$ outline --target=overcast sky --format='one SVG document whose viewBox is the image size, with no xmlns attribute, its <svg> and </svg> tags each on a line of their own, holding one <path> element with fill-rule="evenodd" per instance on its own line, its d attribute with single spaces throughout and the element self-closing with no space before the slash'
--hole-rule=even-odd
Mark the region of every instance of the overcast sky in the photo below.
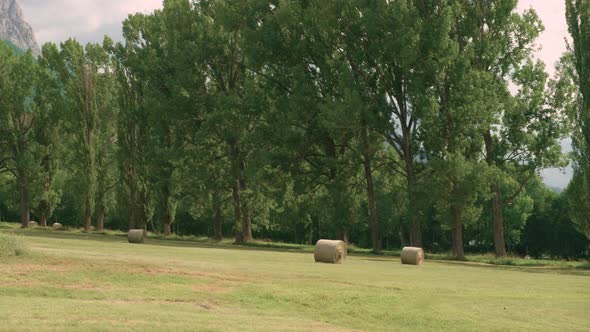
<svg viewBox="0 0 590 332">
<path fill-rule="evenodd" d="M 121 23 L 129 14 L 139 12 L 148 13 L 162 6 L 162 0 L 20 0 L 26 20 L 33 26 L 38 42 L 42 44 L 49 41 L 59 42 L 73 36 L 82 43 L 93 42 L 101 42 L 105 34 L 116 40 L 121 40 Z M 538 41 L 541 48 L 537 56 L 546 63 L 549 73 L 553 74 L 553 66 L 565 49 L 565 43 L 564 39 L 567 35 L 567 28 L 565 20 L 565 9 L 563 0 L 519 0 L 519 9 L 523 10 L 532 7 L 536 10 L 543 21 L 545 26 L 545 31 Z M 568 170 L 565 176 L 561 170 L 548 170 L 543 173 L 548 185 L 564 188 L 571 177 L 571 170 Z M 569 142 L 564 142 L 565 149 L 570 150 Z"/>
</svg>

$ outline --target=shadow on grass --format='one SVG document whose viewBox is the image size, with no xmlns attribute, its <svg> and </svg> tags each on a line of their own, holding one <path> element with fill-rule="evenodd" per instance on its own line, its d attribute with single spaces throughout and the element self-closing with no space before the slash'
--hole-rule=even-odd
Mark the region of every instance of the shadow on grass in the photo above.
<svg viewBox="0 0 590 332">
<path fill-rule="evenodd" d="M 190 240 L 168 239 L 164 237 L 158 236 L 156 237 L 148 237 L 143 245 L 150 246 L 159 246 L 183 248 L 221 249 L 232 250 L 262 251 L 281 252 L 286 252 L 306 254 L 313 252 L 313 248 L 301 245 L 262 243 L 253 242 L 245 244 L 237 245 L 227 241 L 218 241 L 210 240 L 205 238 L 197 240 Z M 86 233 L 82 232 L 55 231 L 49 228 L 37 228 L 31 229 L 9 228 L 0 226 L 0 231 L 6 233 L 10 233 L 27 237 L 36 237 L 52 239 L 75 240 L 88 240 L 101 242 L 118 243 L 127 243 L 127 234 L 112 234 L 101 232 L 90 232 Z"/>
<path fill-rule="evenodd" d="M 575 267 L 564 267 L 547 265 L 543 266 L 528 266 L 506 265 L 493 264 L 470 261 L 437 260 L 430 260 L 429 263 L 461 266 L 475 268 L 482 268 L 498 270 L 544 274 L 559 274 L 583 276 L 590 276 L 590 271 L 587 264 L 582 265 Z"/>
<path fill-rule="evenodd" d="M 442 264 L 457 265 L 472 267 L 494 268 L 535 273 L 557 273 L 590 276 L 590 263 L 573 266 L 566 262 L 554 261 L 543 262 L 538 260 L 526 261 L 513 258 L 497 259 L 484 256 L 470 257 L 465 261 L 454 260 L 451 256 L 438 254 L 426 254 L 427 262 L 434 262 Z M 283 252 L 309 254 L 314 250 L 314 246 L 283 243 L 261 242 L 251 242 L 239 245 L 235 244 L 229 239 L 218 241 L 202 237 L 189 237 L 173 236 L 167 237 L 151 233 L 144 245 L 193 248 L 260 251 Z M 122 232 L 107 231 L 99 232 L 82 232 L 78 230 L 55 231 L 50 228 L 41 228 L 21 229 L 7 223 L 0 223 L 0 231 L 30 237 L 38 237 L 58 239 L 92 240 L 101 242 L 122 243 L 127 243 L 127 234 Z M 369 249 L 349 247 L 349 255 L 377 262 L 390 262 L 399 260 L 399 251 L 386 251 L 376 254 Z"/>
</svg>

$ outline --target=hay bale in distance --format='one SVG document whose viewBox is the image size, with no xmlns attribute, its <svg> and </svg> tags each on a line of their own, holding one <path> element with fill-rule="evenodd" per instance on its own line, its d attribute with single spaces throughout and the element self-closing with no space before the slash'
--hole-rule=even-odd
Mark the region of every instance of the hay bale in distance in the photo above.
<svg viewBox="0 0 590 332">
<path fill-rule="evenodd" d="M 346 242 L 342 241 L 334 240 L 319 240 L 316 244 L 314 252 L 314 258 L 316 262 L 328 263 L 335 264 L 340 264 L 346 259 L 347 255 L 347 246 Z"/>
<path fill-rule="evenodd" d="M 31 227 L 37 227 L 38 225 L 38 223 L 34 221 L 29 221 L 29 222 L 28 226 Z"/>
<path fill-rule="evenodd" d="M 401 253 L 401 263 L 403 264 L 416 265 L 422 265 L 424 262 L 424 252 L 422 248 L 412 247 L 404 247 Z"/>
<path fill-rule="evenodd" d="M 55 230 L 63 230 L 63 228 L 64 228 L 62 224 L 58 223 L 54 223 L 52 226 L 52 229 Z"/>
<path fill-rule="evenodd" d="M 128 242 L 131 243 L 144 243 L 144 230 L 142 229 L 133 229 L 128 232 Z"/>
</svg>

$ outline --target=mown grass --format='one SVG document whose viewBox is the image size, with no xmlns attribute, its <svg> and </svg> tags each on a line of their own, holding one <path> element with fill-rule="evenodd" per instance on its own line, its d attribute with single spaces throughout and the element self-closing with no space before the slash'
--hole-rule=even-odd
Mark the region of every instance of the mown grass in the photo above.
<svg viewBox="0 0 590 332">
<path fill-rule="evenodd" d="M 466 256 L 465 262 L 481 263 L 485 264 L 498 265 L 530 267 L 549 267 L 567 269 L 567 268 L 586 269 L 590 269 L 590 262 L 586 261 L 571 261 L 548 259 L 526 259 L 514 256 L 502 258 L 498 258 L 491 254 L 471 254 Z M 60 231 L 55 231 L 48 227 L 47 228 L 37 227 L 26 230 L 21 230 L 18 224 L 4 222 L 0 222 L 0 231 L 23 235 L 28 235 L 35 234 L 39 235 L 46 234 L 54 234 L 53 237 L 58 232 L 67 238 L 69 235 L 82 236 L 85 238 L 91 238 L 102 235 L 106 236 L 127 237 L 127 233 L 120 231 L 108 230 L 87 232 L 80 228 L 66 228 Z M 199 236 L 186 236 L 174 235 L 166 236 L 149 232 L 148 236 L 151 241 L 161 241 L 160 243 L 164 245 L 175 245 L 171 242 L 184 242 L 188 244 L 203 245 L 207 245 L 219 247 L 235 247 L 234 239 L 230 238 L 225 238 L 221 240 L 215 240 L 207 237 Z M 310 245 L 306 245 L 256 240 L 252 242 L 240 245 L 244 247 L 264 249 L 303 252 L 310 253 L 314 251 L 314 246 Z M 364 255 L 375 256 L 371 249 L 360 248 L 350 244 L 348 250 L 349 254 L 356 255 Z M 448 254 L 442 254 L 426 253 L 427 260 L 454 261 L 454 258 Z M 391 257 L 400 257 L 400 250 L 385 250 L 376 256 Z"/>
<path fill-rule="evenodd" d="M 121 234 L 93 234 L 17 229 L 0 225 L 0 232 L 16 232 L 24 235 L 23 240 L 31 250 L 27 256 L 0 257 L 0 330 L 12 331 L 37 330 L 94 331 L 122 330 L 143 331 L 434 331 L 513 331 L 587 331 L 590 326 L 590 271 L 569 268 L 497 266 L 479 263 L 431 261 L 420 267 L 400 265 L 396 258 L 385 256 L 353 255 L 342 265 L 316 264 L 307 249 L 300 250 L 242 247 L 232 245 L 151 239 L 144 245 L 130 245 Z"/>
</svg>

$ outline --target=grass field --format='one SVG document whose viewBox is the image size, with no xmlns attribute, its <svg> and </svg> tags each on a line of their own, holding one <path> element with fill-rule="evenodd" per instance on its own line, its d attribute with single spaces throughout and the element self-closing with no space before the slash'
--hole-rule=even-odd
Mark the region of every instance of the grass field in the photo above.
<svg viewBox="0 0 590 332">
<path fill-rule="evenodd" d="M 430 260 L 420 267 L 400 265 L 396 257 L 352 256 L 342 265 L 315 264 L 311 253 L 270 249 L 204 244 L 186 241 L 149 240 L 145 245 L 130 245 L 122 236 L 26 230 L 21 238 L 28 250 L 26 255 L 0 258 L 0 330 L 10 331 L 31 330 L 109 331 L 119 329 L 141 331 L 388 331 L 474 330 L 495 331 L 521 330 L 538 331 L 590 331 L 590 271 L 576 268 L 495 266 L 486 264 L 437 261 Z M 0 232 L 15 232 L 3 227 Z"/>
</svg>

